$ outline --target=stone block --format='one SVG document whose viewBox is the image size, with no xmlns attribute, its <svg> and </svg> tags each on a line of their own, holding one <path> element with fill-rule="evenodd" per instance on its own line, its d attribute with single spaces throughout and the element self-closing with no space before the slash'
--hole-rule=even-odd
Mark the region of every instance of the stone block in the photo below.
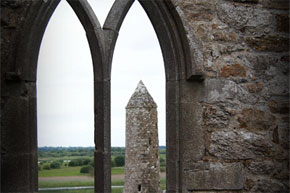
<svg viewBox="0 0 290 193">
<path fill-rule="evenodd" d="M 253 179 L 247 178 L 245 180 L 244 186 L 244 190 L 248 191 L 252 189 L 255 185 L 255 181 Z"/>
<path fill-rule="evenodd" d="M 181 128 L 185 129 L 181 132 L 183 133 L 182 139 L 183 147 L 183 156 L 184 164 L 186 164 L 193 161 L 197 161 L 201 160 L 204 154 L 205 150 L 205 142 L 204 133 L 202 128 L 201 117 L 201 107 L 198 105 L 194 103 L 182 103 L 181 106 L 182 113 L 181 116 Z"/>
<path fill-rule="evenodd" d="M 268 193 L 285 193 L 289 191 L 289 187 L 288 187 L 284 184 L 280 182 L 268 179 L 259 179 L 257 182 L 256 186 L 252 188 L 251 192 Z"/>
<path fill-rule="evenodd" d="M 289 50 L 289 38 L 278 36 L 268 35 L 270 36 L 254 37 L 247 37 L 246 40 L 247 45 L 252 48 L 258 51 L 266 51 L 281 52 L 285 52 Z"/>
<path fill-rule="evenodd" d="M 224 107 L 221 108 L 217 106 L 204 104 L 203 107 L 203 124 L 207 129 L 211 131 L 213 129 L 219 128 L 223 128 L 227 127 L 228 124 L 231 116 L 231 113 L 227 111 Z"/>
<path fill-rule="evenodd" d="M 256 134 L 251 132 L 232 130 L 228 131 L 214 131 L 211 136 L 211 143 L 209 149 L 209 151 L 212 155 L 222 159 L 230 160 L 251 159 L 255 159 L 259 157 L 263 157 L 269 155 L 271 151 L 272 144 L 268 142 L 272 141 L 268 137 L 261 134 Z"/>
<path fill-rule="evenodd" d="M 234 77 L 246 77 L 246 68 L 240 64 L 230 64 L 232 65 L 228 65 L 223 67 L 222 68 L 220 72 L 220 76 L 227 78 L 231 76 Z"/>
<path fill-rule="evenodd" d="M 261 55 L 249 54 L 247 57 L 248 62 L 249 60 L 249 65 L 252 69 L 255 76 L 257 78 L 266 79 L 264 80 L 270 79 L 271 76 L 266 73 L 273 65 L 277 64 L 277 60 L 275 57 L 268 55 Z"/>
<path fill-rule="evenodd" d="M 233 81 L 229 80 L 213 79 L 209 79 L 205 80 L 205 85 L 206 91 L 205 89 L 206 96 L 201 99 L 205 102 L 211 103 L 218 102 L 222 102 L 230 100 L 230 101 L 234 101 L 238 95 L 239 89 L 238 84 Z"/>
<path fill-rule="evenodd" d="M 241 102 L 245 104 L 249 104 L 253 105 L 257 104 L 258 101 L 259 103 L 259 95 L 258 95 L 255 93 L 250 93 L 248 89 L 247 87 L 246 89 L 246 86 L 239 84 L 237 87 L 238 92 L 237 93 L 237 99 Z"/>
<path fill-rule="evenodd" d="M 166 178 L 167 190 L 174 190 L 176 189 L 176 185 L 178 182 L 177 178 L 178 176 L 179 168 L 177 168 L 179 160 L 179 151 L 180 153 L 179 144 L 180 140 L 179 139 L 179 127 L 180 129 L 179 121 L 177 121 L 179 116 L 179 104 L 177 103 L 167 103 L 166 106 L 166 149 L 167 147 L 166 154 L 166 159 L 167 157 L 166 164 Z"/>
<path fill-rule="evenodd" d="M 178 93 L 179 87 L 179 82 L 177 81 L 167 81 L 166 84 L 166 103 L 177 103 L 178 101 L 178 97 L 177 99 L 176 93 Z"/>
<path fill-rule="evenodd" d="M 250 93 L 258 93 L 262 91 L 263 89 L 263 84 L 260 82 L 256 82 L 258 83 L 251 83 L 247 84 L 247 88 Z"/>
<path fill-rule="evenodd" d="M 231 42 L 235 42 L 237 40 L 238 36 L 236 33 L 232 32 L 217 31 L 212 34 L 214 38 L 215 41 L 220 41 Z"/>
<path fill-rule="evenodd" d="M 181 103 L 196 103 L 204 98 L 204 89 L 205 87 L 204 82 L 196 82 L 181 80 L 183 81 L 179 81 L 180 89 L 180 99 Z"/>
<path fill-rule="evenodd" d="M 238 116 L 238 121 L 240 125 L 240 127 L 252 131 L 269 130 L 271 126 L 275 126 L 275 122 L 276 118 L 271 114 L 263 111 L 256 108 L 253 108 L 249 109 L 243 109 L 239 115 Z"/>
<path fill-rule="evenodd" d="M 213 20 L 213 17 L 212 12 L 208 11 L 206 12 L 197 12 L 193 13 L 195 12 L 188 13 L 188 19 L 191 21 L 207 21 L 209 22 Z"/>
<path fill-rule="evenodd" d="M 248 161 L 250 162 L 246 164 L 247 169 L 253 174 L 258 175 L 260 175 L 271 174 L 274 170 L 276 166 L 274 165 L 273 161 L 266 160 L 264 161 Z"/>
<path fill-rule="evenodd" d="M 225 3 L 218 3 L 217 6 L 217 12 L 219 19 L 223 22 L 227 24 L 233 28 L 240 29 L 244 28 L 246 24 L 249 20 L 249 18 L 252 18 L 253 12 L 252 13 L 252 8 L 248 8 L 244 6 L 236 6 L 232 3 L 228 2 L 223 2 Z"/>
<path fill-rule="evenodd" d="M 199 162 L 191 164 L 191 167 L 185 170 L 185 186 L 187 191 L 202 190 L 241 190 L 243 187 L 243 180 L 244 176 L 242 168 L 242 164 L 238 162 L 234 163 L 230 163 L 208 162 Z"/>
</svg>

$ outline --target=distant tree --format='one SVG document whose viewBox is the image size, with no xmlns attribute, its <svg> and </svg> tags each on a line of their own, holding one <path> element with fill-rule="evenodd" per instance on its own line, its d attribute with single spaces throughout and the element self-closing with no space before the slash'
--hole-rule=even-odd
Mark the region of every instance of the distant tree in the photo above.
<svg viewBox="0 0 290 193">
<path fill-rule="evenodd" d="M 78 159 L 73 159 L 75 160 L 71 160 L 68 165 L 69 166 L 73 167 L 77 166 L 81 166 L 82 164 L 82 160 Z"/>
<path fill-rule="evenodd" d="M 93 167 L 94 167 L 94 159 L 93 159 L 89 162 L 88 166 L 89 165 Z"/>
<path fill-rule="evenodd" d="M 162 157 L 160 157 L 160 166 L 162 167 L 166 166 L 166 162 L 164 158 Z"/>
<path fill-rule="evenodd" d="M 114 160 L 115 161 L 115 165 L 118 167 L 121 167 L 125 165 L 125 160 L 124 156 L 116 156 Z"/>
<path fill-rule="evenodd" d="M 45 164 L 43 167 L 44 170 L 50 170 L 50 165 L 49 164 Z"/>
<path fill-rule="evenodd" d="M 86 158 L 84 159 L 83 160 L 83 165 L 88 165 L 90 163 L 91 159 L 87 158 Z"/>
<path fill-rule="evenodd" d="M 89 164 L 91 160 L 88 158 L 84 158 L 86 159 L 74 159 L 69 162 L 69 166 L 75 167 L 73 166 L 79 166 L 88 165 Z"/>
<path fill-rule="evenodd" d="M 53 169 L 59 169 L 61 165 L 60 161 L 54 161 L 50 164 L 50 168 Z"/>
<path fill-rule="evenodd" d="M 85 165 L 87 166 L 83 166 L 80 170 L 80 173 L 91 173 L 93 171 L 93 167 L 89 165 Z"/>
<path fill-rule="evenodd" d="M 111 160 L 111 167 L 115 167 L 116 165 L 114 160 L 112 158 Z"/>
</svg>

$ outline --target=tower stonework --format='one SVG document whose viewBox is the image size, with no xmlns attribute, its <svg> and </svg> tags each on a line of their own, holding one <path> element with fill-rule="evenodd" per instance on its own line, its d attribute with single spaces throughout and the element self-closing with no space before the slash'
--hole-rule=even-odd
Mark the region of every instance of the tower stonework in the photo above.
<svg viewBox="0 0 290 193">
<path fill-rule="evenodd" d="M 140 81 L 134 93 L 130 99 L 126 107 L 126 147 L 125 182 L 124 193 L 161 193 L 160 184 L 160 174 L 159 152 L 158 139 L 157 116 L 157 106 L 144 85 L 142 81 Z"/>
</svg>

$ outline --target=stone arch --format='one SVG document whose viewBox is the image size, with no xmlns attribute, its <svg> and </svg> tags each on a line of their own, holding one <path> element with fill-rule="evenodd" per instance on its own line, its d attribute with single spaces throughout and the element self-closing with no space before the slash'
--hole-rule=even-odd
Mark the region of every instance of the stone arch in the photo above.
<svg viewBox="0 0 290 193">
<path fill-rule="evenodd" d="M 201 78 L 194 70 L 194 61 L 192 61 L 191 52 L 185 32 L 178 14 L 172 2 L 165 0 L 160 1 L 150 0 L 138 0 L 150 19 L 158 37 L 164 59 L 166 78 L 166 110 L 167 172 L 167 193 L 181 192 L 182 188 L 181 136 L 183 130 L 181 122 L 182 117 L 182 113 L 180 109 L 181 99 L 180 89 L 184 81 L 189 78 Z M 115 45 L 120 27 L 128 11 L 134 0 L 116 0 L 102 28 L 99 23 L 94 13 L 86 0 L 67 0 L 70 5 L 78 17 L 86 32 L 91 52 L 93 63 L 94 76 L 95 104 L 95 175 L 95 192 L 111 192 L 110 160 L 110 93 L 111 63 Z M 37 192 L 37 155 L 36 94 L 36 74 L 38 54 L 42 38 L 46 27 L 50 18 L 57 6 L 60 0 L 53 1 L 32 1 L 23 28 L 18 46 L 15 65 L 10 72 L 6 74 L 6 79 L 16 81 L 18 85 L 25 85 L 25 89 L 28 90 L 29 99 L 25 106 L 19 103 L 19 105 L 13 109 L 25 109 L 19 113 L 19 116 L 25 115 L 23 118 L 25 136 L 22 140 L 26 144 L 25 149 L 27 162 L 21 165 L 23 174 L 18 176 L 16 175 L 5 178 L 13 182 L 23 181 L 23 175 L 26 177 L 27 182 L 17 183 L 28 185 L 21 187 L 10 186 L 9 188 L 19 192 Z M 13 139 L 16 140 L 17 135 Z"/>
<path fill-rule="evenodd" d="M 26 153 L 25 162 L 21 164 L 19 172 L 20 172 L 24 175 L 18 175 L 10 176 L 5 179 L 7 187 L 2 187 L 3 189 L 8 191 L 12 189 L 13 192 L 37 192 L 38 190 L 37 181 L 37 133 L 36 110 L 36 79 L 37 63 L 41 41 L 50 18 L 60 1 L 61 0 L 56 0 L 52 1 L 32 1 L 30 5 L 22 31 L 18 45 L 18 49 L 16 52 L 16 59 L 15 64 L 9 73 L 4 74 L 8 80 L 18 84 L 28 90 L 29 97 L 28 104 L 18 104 L 22 107 L 12 107 L 15 109 L 25 109 L 18 114 L 23 117 L 24 126 L 23 131 L 25 133 L 23 138 L 19 140 L 17 136 L 13 137 L 16 139 L 8 141 L 12 144 L 16 140 L 23 141 L 23 144 L 27 145 L 24 151 Z M 107 111 L 106 106 L 103 102 L 105 97 L 104 78 L 104 60 L 103 39 L 101 31 L 102 30 L 97 18 L 89 5 L 87 1 L 83 1 L 67 0 L 79 19 L 85 29 L 92 56 L 94 76 L 94 90 L 99 94 L 94 98 L 95 102 L 95 123 L 101 128 L 104 128 L 105 120 L 103 112 Z M 95 143 L 98 148 L 103 146 L 102 141 L 99 140 L 97 145 L 95 138 Z M 18 185 L 23 184 L 23 186 L 14 186 L 9 183 L 19 182 Z M 96 130 L 99 136 L 103 136 L 101 129 Z M 104 165 L 102 156 L 102 158 L 97 165 Z M 95 169 L 99 171 L 104 167 Z M 15 133 L 18 131 L 15 128 Z"/>
<path fill-rule="evenodd" d="M 182 188 L 181 153 L 180 149 L 182 149 L 180 141 L 183 129 L 181 127 L 180 122 L 182 115 L 180 111 L 180 100 L 181 98 L 180 87 L 185 80 L 194 80 L 201 81 L 203 77 L 201 73 L 196 69 L 194 60 L 191 55 L 192 52 L 190 48 L 182 22 L 172 2 L 170 1 L 138 0 L 147 14 L 156 32 L 161 48 L 163 56 L 165 68 L 166 86 L 166 130 L 167 162 L 166 171 L 167 175 L 166 186 L 166 192 L 181 192 Z M 116 0 L 108 15 L 103 27 L 103 31 L 110 31 L 111 38 L 109 39 L 110 50 L 109 48 L 108 63 L 109 69 L 111 69 L 111 63 L 115 45 L 120 28 L 125 17 L 131 6 L 134 2 L 134 0 Z"/>
</svg>

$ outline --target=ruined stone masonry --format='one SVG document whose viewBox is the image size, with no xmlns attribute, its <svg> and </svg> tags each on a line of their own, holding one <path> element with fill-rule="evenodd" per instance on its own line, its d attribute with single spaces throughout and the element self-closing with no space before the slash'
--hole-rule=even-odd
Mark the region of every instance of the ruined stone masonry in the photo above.
<svg viewBox="0 0 290 193">
<path fill-rule="evenodd" d="M 252 193 L 283 193 L 289 192 L 289 0 L 116 0 L 102 28 L 87 0 L 67 0 L 85 28 L 91 50 L 94 72 L 95 138 L 95 193 L 111 193 L 110 120 L 110 97 L 111 63 L 115 45 L 122 22 L 133 3 L 140 3 L 150 19 L 158 37 L 164 60 L 166 85 L 166 193 L 222 193 L 235 192 Z M 59 1 L 55 0 L 1 0 L 1 129 L 0 138 L 1 182 L 0 186 L 1 192 L 37 192 L 38 185 L 37 174 L 36 74 L 38 53 L 45 28 Z"/>
<path fill-rule="evenodd" d="M 134 93 L 130 99 L 126 107 L 126 145 L 125 168 L 125 180 L 124 193 L 160 193 L 160 174 L 159 151 L 157 119 L 157 106 L 153 99 L 147 90 L 142 81 L 140 81 Z"/>
</svg>

